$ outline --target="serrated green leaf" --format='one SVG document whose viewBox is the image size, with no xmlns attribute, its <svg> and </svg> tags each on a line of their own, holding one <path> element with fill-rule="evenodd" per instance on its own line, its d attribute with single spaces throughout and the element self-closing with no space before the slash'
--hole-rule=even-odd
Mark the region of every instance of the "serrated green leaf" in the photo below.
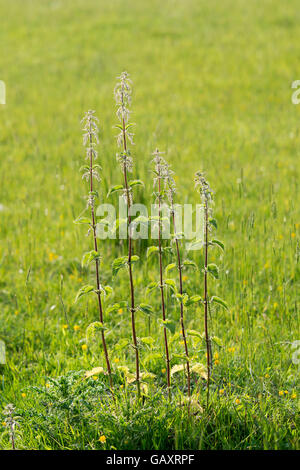
<svg viewBox="0 0 300 470">
<path fill-rule="evenodd" d="M 184 267 L 193 267 L 193 268 L 197 269 L 197 266 L 195 262 L 190 260 L 184 260 L 183 263 L 182 263 Z"/>
<path fill-rule="evenodd" d="M 131 187 L 138 186 L 136 185 L 144 186 L 144 184 L 142 180 L 134 180 L 129 182 L 129 186 Z"/>
<path fill-rule="evenodd" d="M 81 287 L 77 293 L 75 299 L 75 304 L 78 300 L 78 299 L 84 295 L 88 294 L 95 291 L 95 290 L 94 286 L 88 285 L 84 285 L 86 286 Z"/>
<path fill-rule="evenodd" d="M 159 250 L 158 246 L 150 246 L 152 247 L 148 247 L 147 252 L 147 256 L 146 254 L 147 260 L 152 254 L 157 253 L 159 252 Z"/>
<path fill-rule="evenodd" d="M 77 217 L 79 218 L 75 219 L 74 224 L 87 224 L 91 225 L 91 219 L 90 219 L 87 217 Z"/>
<path fill-rule="evenodd" d="M 217 265 L 212 263 L 213 264 L 209 264 L 207 267 L 208 272 L 215 278 L 218 279 L 219 277 L 219 269 Z"/>
<path fill-rule="evenodd" d="M 161 324 L 168 329 L 169 329 L 169 331 L 173 334 L 175 333 L 176 325 L 174 321 L 170 319 L 165 319 L 167 320 L 161 320 Z"/>
<path fill-rule="evenodd" d="M 154 281 L 152 282 L 147 286 L 146 290 L 146 294 L 147 296 L 149 292 L 150 294 L 154 289 L 158 287 L 159 283 Z"/>
<path fill-rule="evenodd" d="M 227 302 L 222 299 L 221 298 L 216 296 L 212 296 L 210 300 L 210 301 L 218 304 L 225 308 L 227 311 L 228 309 L 229 308 Z"/>
<path fill-rule="evenodd" d="M 124 257 L 120 257 L 114 260 L 112 266 L 112 271 L 114 277 L 122 267 L 123 268 L 127 266 L 128 264 L 128 260 L 127 256 L 122 256 Z"/>
<path fill-rule="evenodd" d="M 216 219 L 212 218 L 209 218 L 209 224 L 215 227 L 216 230 L 217 228 L 217 223 Z"/>
<path fill-rule="evenodd" d="M 165 269 L 166 276 L 167 274 L 168 276 L 168 272 L 176 267 L 176 264 L 175 263 L 171 263 L 167 265 Z"/>
<path fill-rule="evenodd" d="M 111 188 L 110 189 L 107 195 L 108 198 L 111 194 L 112 194 L 116 192 L 124 189 L 123 186 L 124 185 L 116 185 Z"/>
<path fill-rule="evenodd" d="M 88 266 L 90 262 L 97 259 L 99 260 L 100 258 L 100 254 L 94 250 L 87 252 L 83 254 L 81 265 L 82 263 L 82 267 Z"/>
<path fill-rule="evenodd" d="M 223 242 L 220 242 L 222 241 L 215 239 L 213 239 L 208 243 L 213 246 L 219 246 L 217 247 L 221 248 L 222 251 L 224 251 L 224 247 L 225 249 Z"/>
<path fill-rule="evenodd" d="M 141 303 L 138 308 L 139 310 L 145 314 L 150 315 L 152 312 L 153 314 L 153 307 L 151 305 L 143 303 Z"/>
<path fill-rule="evenodd" d="M 174 280 L 170 279 L 166 279 L 164 282 L 164 284 L 168 287 L 170 287 L 173 292 L 176 292 L 177 288 L 176 290 L 176 284 Z"/>
</svg>

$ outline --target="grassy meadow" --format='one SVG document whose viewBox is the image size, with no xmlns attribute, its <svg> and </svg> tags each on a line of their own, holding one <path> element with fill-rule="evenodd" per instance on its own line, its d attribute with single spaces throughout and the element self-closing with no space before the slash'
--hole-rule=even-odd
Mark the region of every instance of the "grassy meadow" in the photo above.
<svg viewBox="0 0 300 470">
<path fill-rule="evenodd" d="M 299 370 L 292 343 L 299 340 L 300 228 L 299 158 L 300 154 L 300 107 L 291 103 L 291 83 L 299 77 L 299 34 L 300 12 L 297 1 L 197 0 L 138 1 L 112 0 L 15 0 L 9 3 L 0 0 L 1 27 L 0 32 L 1 56 L 0 77 L 7 85 L 7 105 L 0 105 L 0 338 L 6 344 L 6 364 L 0 366 L 0 449 L 12 448 L 3 410 L 11 402 L 17 409 L 16 448 L 26 449 L 299 449 Z M 176 174 L 178 203 L 200 202 L 193 183 L 195 170 L 204 169 L 215 194 L 214 214 L 218 222 L 217 237 L 225 243 L 225 251 L 210 250 L 210 262 L 220 265 L 220 279 L 209 281 L 209 292 L 225 299 L 230 308 L 213 307 L 209 321 L 213 352 L 210 405 L 206 406 L 206 381 L 192 374 L 193 403 L 189 413 L 186 406 L 186 382 L 182 372 L 172 376 L 172 401 L 167 398 L 162 328 L 157 324 L 161 314 L 159 291 L 146 295 L 147 284 L 158 279 L 157 258 L 146 261 L 146 249 L 153 241 L 134 242 L 134 252 L 141 257 L 133 270 L 137 302 L 151 303 L 155 312 L 149 316 L 137 311 L 136 324 L 138 338 L 149 338 L 140 344 L 141 371 L 149 372 L 148 387 L 141 401 L 137 401 L 135 384 L 127 381 L 122 366 L 134 374 L 135 360 L 131 342 L 130 313 L 123 308 L 109 313 L 109 305 L 129 299 L 129 285 L 125 269 L 113 278 L 111 265 L 115 257 L 126 255 L 126 244 L 114 239 L 98 243 L 102 257 L 100 279 L 114 290 L 104 302 L 106 337 L 114 372 L 115 402 L 110 395 L 107 376 L 100 374 L 84 379 L 84 372 L 105 365 L 100 337 L 88 342 L 85 329 L 99 317 L 95 298 L 88 296 L 73 304 L 79 287 L 94 282 L 94 270 L 81 267 L 82 254 L 92 248 L 84 226 L 72 223 L 85 207 L 86 186 L 78 169 L 85 163 L 80 120 L 88 109 L 95 109 L 100 126 L 99 162 L 102 166 L 101 202 L 117 202 L 117 198 L 105 199 L 110 186 L 122 183 L 122 175 L 116 160 L 116 109 L 113 94 L 117 74 L 127 69 L 133 81 L 132 119 L 135 145 L 131 147 L 134 162 L 133 179 L 143 179 L 146 187 L 134 191 L 135 201 L 150 205 L 153 201 L 150 169 L 153 150 L 158 146 Z M 182 347 L 178 304 L 167 294 L 168 317 L 176 323 L 176 332 L 168 335 L 173 367 L 181 362 Z M 186 329 L 204 332 L 203 304 L 194 304 L 185 313 Z M 203 272 L 190 269 L 183 273 L 186 292 L 203 296 Z M 191 355 L 205 365 L 205 345 L 201 337 L 187 335 Z M 191 256 L 199 266 L 202 262 L 201 250 Z M 177 282 L 176 270 L 169 275 Z"/>
</svg>

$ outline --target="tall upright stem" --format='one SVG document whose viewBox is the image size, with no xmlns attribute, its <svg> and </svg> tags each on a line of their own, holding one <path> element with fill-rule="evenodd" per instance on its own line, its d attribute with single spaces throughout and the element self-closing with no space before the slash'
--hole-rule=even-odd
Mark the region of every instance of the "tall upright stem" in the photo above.
<svg viewBox="0 0 300 470">
<path fill-rule="evenodd" d="M 182 298 L 180 301 L 180 318 L 182 335 L 184 343 L 185 352 L 186 358 L 187 374 L 188 394 L 189 399 L 191 395 L 191 385 L 190 366 L 188 349 L 186 336 L 184 322 L 184 308 Z M 171 205 L 172 213 L 172 219 L 173 223 L 175 240 L 177 257 L 179 276 L 179 285 L 180 293 L 182 296 L 183 292 L 182 269 L 180 252 L 178 240 L 176 234 L 176 229 L 175 214 L 173 201 Z"/>
<path fill-rule="evenodd" d="M 103 311 L 101 297 L 101 290 L 99 275 L 99 259 L 95 258 L 96 275 L 97 293 L 98 304 L 99 312 L 99 318 L 101 323 L 104 324 Z M 112 378 L 111 369 L 107 347 L 104 332 L 104 330 L 101 330 L 102 343 L 105 357 L 111 390 L 113 390 L 113 383 Z M 91 121 L 90 123 L 90 131 L 89 135 L 90 147 L 89 157 L 90 167 L 90 191 L 92 195 L 93 189 L 93 153 L 92 148 L 93 144 L 92 139 L 92 134 Z M 93 233 L 94 249 L 97 254 L 98 252 L 98 247 L 96 233 L 95 213 L 94 209 L 94 205 L 92 202 L 91 207 L 92 229 Z"/>
<path fill-rule="evenodd" d="M 161 230 L 161 217 L 162 213 L 161 208 L 161 199 L 160 195 L 161 191 L 161 171 L 159 168 L 158 181 L 158 190 L 159 194 L 158 201 L 158 212 L 159 216 L 158 233 L 159 255 L 160 282 L 162 313 L 163 321 L 166 321 L 165 304 L 164 293 L 163 274 L 162 251 L 162 244 L 161 239 L 162 235 Z M 166 356 L 167 374 L 167 378 L 168 396 L 170 401 L 171 396 L 171 392 L 170 369 L 170 361 L 168 344 L 167 331 L 166 327 L 164 325 L 164 339 Z"/>
<path fill-rule="evenodd" d="M 128 214 L 128 225 L 129 229 L 128 234 L 129 239 L 128 244 L 128 258 L 129 276 L 130 284 L 131 306 L 130 310 L 131 312 L 131 316 L 132 334 L 134 347 L 135 351 L 136 373 L 136 379 L 137 385 L 138 395 L 140 398 L 140 381 L 139 358 L 139 353 L 137 341 L 135 322 L 135 302 L 134 287 L 132 269 L 131 259 L 132 255 L 132 241 L 130 229 L 131 221 L 130 209 L 131 205 L 131 201 L 129 188 L 128 183 L 126 161 L 123 166 L 124 182 L 125 186 L 127 203 Z M 123 146 L 124 147 L 125 157 L 126 158 L 127 151 L 126 130 L 125 121 L 123 117 L 122 120 Z"/>
<path fill-rule="evenodd" d="M 210 375 L 210 361 L 211 363 L 210 354 L 210 343 L 208 331 L 208 295 L 207 282 L 208 250 L 208 205 L 206 199 L 204 208 L 205 212 L 205 240 L 204 247 L 205 251 L 204 270 L 204 319 L 206 347 L 207 361 L 207 405 L 208 407 L 209 399 Z"/>
</svg>

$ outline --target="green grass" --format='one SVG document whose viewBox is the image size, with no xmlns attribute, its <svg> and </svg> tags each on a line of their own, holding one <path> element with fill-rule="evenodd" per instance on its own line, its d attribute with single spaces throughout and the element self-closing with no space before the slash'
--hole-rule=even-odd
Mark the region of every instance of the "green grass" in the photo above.
<svg viewBox="0 0 300 470">
<path fill-rule="evenodd" d="M 0 337 L 7 345 L 7 365 L 1 366 L 0 407 L 13 402 L 21 416 L 16 447 L 24 449 L 90 449 L 94 448 L 141 449 L 299 449 L 299 399 L 293 397 L 299 383 L 299 365 L 293 363 L 291 343 L 299 338 L 299 208 L 300 106 L 291 105 L 291 81 L 298 79 L 300 14 L 297 2 L 231 0 L 223 1 L 175 0 L 157 1 L 35 0 L 7 2 L 0 0 L 1 14 L 0 42 L 2 46 L 0 77 L 7 86 L 7 104 L 0 107 L 1 202 Z M 157 374 L 142 405 L 134 401 L 134 386 L 126 386 L 120 373 L 116 373 L 116 406 L 110 401 L 105 378 L 83 380 L 76 372 L 104 365 L 100 344 L 93 344 L 84 352 L 86 326 L 98 319 L 96 305 L 92 299 L 72 304 L 78 288 L 92 279 L 93 273 L 80 268 L 81 255 L 89 246 L 82 227 L 72 224 L 84 207 L 84 189 L 79 171 L 83 158 L 79 120 L 87 109 L 95 109 L 101 124 L 100 158 L 103 169 L 103 200 L 110 186 L 122 181 L 115 162 L 115 107 L 112 93 L 116 77 L 125 68 L 134 80 L 133 119 L 135 123 L 134 176 L 146 180 L 146 190 L 139 192 L 139 202 L 150 201 L 152 188 L 149 180 L 150 154 L 156 146 L 165 151 L 178 177 L 178 196 L 182 202 L 197 202 L 192 182 L 194 171 L 203 167 L 215 192 L 215 214 L 219 223 L 218 236 L 227 244 L 224 255 L 214 255 L 222 269 L 219 281 L 210 290 L 226 299 L 231 310 L 215 309 L 211 319 L 211 332 L 222 341 L 213 348 L 219 355 L 219 364 L 214 367 L 210 409 L 205 408 L 205 384 L 197 383 L 200 407 L 188 418 L 182 402 L 185 393 L 183 376 L 174 379 L 172 404 L 166 402 L 164 360 L 149 357 L 163 348 L 162 335 L 154 317 L 149 324 L 141 313 L 137 319 L 138 336 L 154 336 L 154 345 L 141 351 L 142 368 Z M 114 365 L 128 365 L 134 372 L 134 353 L 120 344 L 120 338 L 130 338 L 130 319 L 125 312 L 105 316 L 110 331 L 107 337 Z M 115 289 L 109 304 L 128 297 L 128 281 L 122 273 L 115 281 L 111 275 L 111 261 L 125 250 L 111 240 L 101 247 L 104 258 L 101 278 Z M 135 245 L 143 261 L 134 269 L 139 302 L 145 301 L 145 285 L 158 277 L 154 264 L 145 264 L 145 245 Z M 203 332 L 203 308 L 188 311 L 187 327 Z M 187 289 L 203 294 L 203 277 L 188 271 Z M 189 347 L 205 360 L 204 345 L 189 337 Z M 4 426 L 0 424 L 0 448 L 11 448 Z M 180 351 L 178 322 L 177 334 L 171 342 L 172 353 Z M 151 299 L 158 319 L 161 315 L 158 296 Z M 171 307 L 170 317 L 178 320 L 178 310 Z M 105 434 L 105 445 L 97 440 Z M 281 389 L 290 392 L 279 396 Z"/>
</svg>

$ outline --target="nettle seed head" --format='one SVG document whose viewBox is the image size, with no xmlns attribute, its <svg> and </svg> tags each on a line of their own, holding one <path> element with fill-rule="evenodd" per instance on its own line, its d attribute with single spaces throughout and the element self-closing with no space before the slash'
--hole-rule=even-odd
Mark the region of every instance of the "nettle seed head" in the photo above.
<svg viewBox="0 0 300 470">
<path fill-rule="evenodd" d="M 98 181 L 101 180 L 99 172 L 96 170 L 101 170 L 100 165 L 93 165 L 93 161 L 98 157 L 98 153 L 95 148 L 95 147 L 99 142 L 98 132 L 99 134 L 98 123 L 99 121 L 95 114 L 95 111 L 89 109 L 85 114 L 81 122 L 83 125 L 83 144 L 86 148 L 86 157 L 90 162 L 90 167 L 86 166 L 82 167 L 83 172 L 82 178 L 87 180 L 87 182 L 90 178 L 94 178 Z"/>
<path fill-rule="evenodd" d="M 174 174 L 173 170 L 171 170 L 169 165 L 167 163 L 164 167 L 164 179 L 167 196 L 171 207 L 171 211 L 174 211 L 174 197 L 176 190 L 176 186 L 174 178 Z"/>
<path fill-rule="evenodd" d="M 85 147 L 88 143 L 90 145 L 89 146 L 93 148 L 95 144 L 93 144 L 93 138 L 98 145 L 99 141 L 98 135 L 99 131 L 97 123 L 99 122 L 98 118 L 95 116 L 95 112 L 94 110 L 90 110 L 85 113 L 85 114 L 81 122 L 83 125 L 83 144 Z"/>
<path fill-rule="evenodd" d="M 114 94 L 117 106 L 117 111 L 116 113 L 119 120 L 121 121 L 124 119 L 125 123 L 129 121 L 130 112 L 129 107 L 131 103 L 132 88 L 131 86 L 132 82 L 129 77 L 129 74 L 125 71 L 120 74 L 117 78 L 118 82 L 115 87 Z"/>
<path fill-rule="evenodd" d="M 154 163 L 154 167 L 153 174 L 154 172 L 153 185 L 155 187 L 159 180 L 165 181 L 166 168 L 167 164 L 164 158 L 162 157 L 163 153 L 156 149 L 152 154 L 154 157 L 152 161 Z"/>
<path fill-rule="evenodd" d="M 198 171 L 195 174 L 195 180 L 194 178 L 196 190 L 197 189 L 198 189 L 201 196 L 202 203 L 211 206 L 213 202 L 213 192 L 210 186 L 208 181 L 206 180 L 204 172 Z"/>
</svg>

